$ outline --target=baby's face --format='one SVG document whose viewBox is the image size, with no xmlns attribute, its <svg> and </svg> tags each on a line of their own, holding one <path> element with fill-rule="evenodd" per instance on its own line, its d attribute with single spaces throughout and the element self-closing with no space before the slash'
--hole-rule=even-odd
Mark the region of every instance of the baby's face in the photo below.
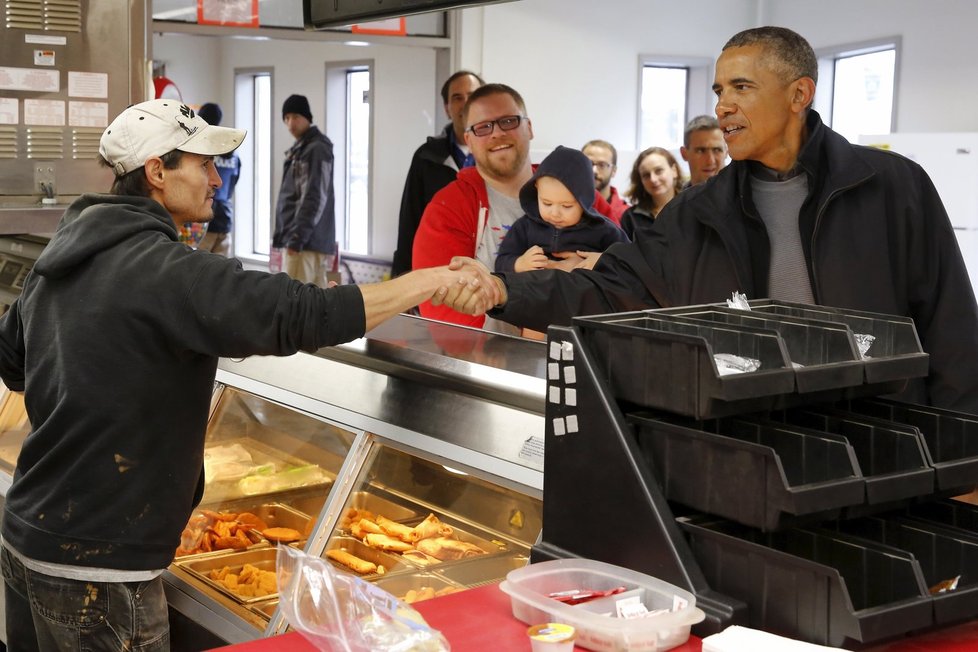
<svg viewBox="0 0 978 652">
<path fill-rule="evenodd" d="M 538 194 L 538 207 L 542 219 L 549 224 L 557 228 L 566 228 L 577 224 L 582 216 L 583 210 L 580 204 L 566 186 L 554 177 L 542 176 L 535 183 Z"/>
</svg>

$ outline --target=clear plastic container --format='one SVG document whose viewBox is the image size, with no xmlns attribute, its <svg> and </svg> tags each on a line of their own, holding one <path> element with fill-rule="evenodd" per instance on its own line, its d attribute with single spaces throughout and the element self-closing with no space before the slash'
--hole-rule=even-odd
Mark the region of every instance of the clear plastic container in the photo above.
<svg viewBox="0 0 978 652">
<path fill-rule="evenodd" d="M 600 652 L 662 652 L 687 642 L 692 625 L 705 619 L 704 612 L 695 606 L 695 596 L 687 591 L 648 575 L 602 562 L 584 559 L 561 559 L 533 564 L 509 572 L 499 588 L 510 596 L 514 617 L 527 624 L 551 622 L 565 623 L 576 628 L 575 645 Z M 605 613 L 594 613 L 587 608 L 590 603 L 569 605 L 548 597 L 550 593 L 579 589 L 608 591 L 622 586 L 629 597 L 639 596 L 642 604 L 649 612 L 665 610 L 658 614 L 635 618 L 621 618 Z M 600 600 L 612 601 L 618 596 L 611 596 Z"/>
</svg>

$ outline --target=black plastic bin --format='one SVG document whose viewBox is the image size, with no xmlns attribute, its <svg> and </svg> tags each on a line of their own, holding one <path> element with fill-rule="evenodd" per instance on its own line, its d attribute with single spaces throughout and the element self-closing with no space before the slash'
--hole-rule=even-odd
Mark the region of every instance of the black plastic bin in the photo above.
<svg viewBox="0 0 978 652">
<path fill-rule="evenodd" d="M 796 391 L 805 394 L 814 392 L 859 386 L 864 380 L 863 364 L 851 332 L 845 324 L 723 308 L 715 308 L 698 306 L 656 311 L 656 314 L 668 314 L 682 320 L 702 321 L 734 327 L 750 327 L 775 331 L 783 338 L 796 379 Z"/>
<path fill-rule="evenodd" d="M 863 480 L 853 450 L 844 440 L 775 423 L 762 425 L 732 418 L 706 422 L 678 418 L 631 414 L 627 419 L 636 426 L 638 446 L 653 469 L 667 499 L 694 509 L 718 515 L 764 530 L 773 530 L 797 523 L 797 517 L 816 514 L 821 518 L 839 516 L 841 508 L 864 502 Z"/>
<path fill-rule="evenodd" d="M 920 520 L 971 535 L 978 536 L 978 505 L 971 504 L 957 500 L 943 499 L 909 506 L 905 511 L 908 517 L 916 520 Z"/>
<path fill-rule="evenodd" d="M 928 372 L 928 355 L 923 351 L 912 318 L 834 307 L 802 304 L 766 299 L 748 301 L 752 311 L 756 311 L 795 317 L 835 322 L 847 325 L 854 334 L 872 335 L 875 339 L 866 353 L 864 368 L 866 383 L 874 385 L 926 376 Z M 879 390 L 879 394 L 889 393 Z"/>
<path fill-rule="evenodd" d="M 795 380 L 783 342 L 777 333 L 766 330 L 684 322 L 648 311 L 576 318 L 573 324 L 581 331 L 600 373 L 607 379 L 616 398 L 644 407 L 660 409 L 696 418 L 706 418 L 774 408 L 780 395 L 793 392 Z M 761 366 L 756 372 L 721 376 L 713 354 L 724 353 L 760 360 Z"/>
<path fill-rule="evenodd" d="M 932 465 L 935 469 L 937 490 L 945 496 L 971 492 L 978 483 L 978 416 L 937 408 L 910 404 L 884 399 L 844 401 L 840 406 L 850 411 L 916 427 L 922 436 Z"/>
<path fill-rule="evenodd" d="M 950 530 L 935 524 L 892 516 L 839 521 L 835 524 L 838 531 L 874 541 L 911 553 L 917 561 L 932 598 L 935 624 L 945 624 L 978 617 L 978 533 L 967 534 Z M 957 578 L 956 589 L 939 592 L 939 584 Z"/>
<path fill-rule="evenodd" d="M 932 494 L 935 486 L 934 471 L 917 430 L 909 426 L 830 409 L 813 407 L 794 409 L 772 414 L 777 420 L 845 437 L 854 450 L 866 483 L 866 505 L 894 507 L 894 503 Z M 850 510 L 857 513 L 861 510 Z"/>
<path fill-rule="evenodd" d="M 708 517 L 682 517 L 677 520 L 690 539 L 693 552 L 711 587 L 725 594 L 737 596 L 747 602 L 751 627 L 822 645 L 842 646 L 852 641 L 863 643 L 873 642 L 931 626 L 933 622 L 932 601 L 917 562 L 909 553 L 845 535 L 802 529 L 767 534 L 732 522 Z"/>
</svg>

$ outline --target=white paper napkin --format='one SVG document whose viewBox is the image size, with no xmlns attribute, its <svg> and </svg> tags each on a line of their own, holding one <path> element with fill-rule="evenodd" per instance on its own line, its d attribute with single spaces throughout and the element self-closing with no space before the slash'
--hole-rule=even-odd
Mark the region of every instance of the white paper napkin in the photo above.
<svg viewBox="0 0 978 652">
<path fill-rule="evenodd" d="M 831 650 L 841 650 L 842 648 L 829 647 L 807 643 L 749 628 L 735 625 L 729 627 L 720 633 L 711 635 L 702 640 L 702 652 L 823 652 Z"/>
</svg>

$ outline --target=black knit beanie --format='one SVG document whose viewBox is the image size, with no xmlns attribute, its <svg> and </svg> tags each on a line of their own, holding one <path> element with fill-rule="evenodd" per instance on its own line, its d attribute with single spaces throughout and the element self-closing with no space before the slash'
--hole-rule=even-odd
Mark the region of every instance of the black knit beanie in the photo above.
<svg viewBox="0 0 978 652">
<path fill-rule="evenodd" d="M 297 114 L 305 117 L 310 122 L 312 122 L 312 116 L 309 104 L 307 99 L 304 95 L 293 94 L 288 97 L 283 104 L 282 109 L 283 120 L 286 114 L 291 113 Z"/>
<path fill-rule="evenodd" d="M 199 116 L 205 120 L 210 125 L 220 125 L 223 114 L 220 106 L 214 103 L 206 103 L 201 106 L 197 112 Z"/>
</svg>

